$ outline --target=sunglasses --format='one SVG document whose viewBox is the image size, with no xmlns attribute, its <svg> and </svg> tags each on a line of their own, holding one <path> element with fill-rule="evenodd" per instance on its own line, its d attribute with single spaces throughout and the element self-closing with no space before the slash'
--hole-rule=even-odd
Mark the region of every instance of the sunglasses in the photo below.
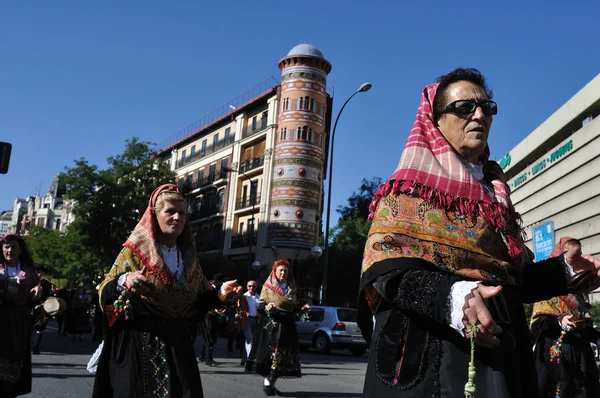
<svg viewBox="0 0 600 398">
<path fill-rule="evenodd" d="M 250 288 L 254 288 L 257 286 L 255 285 L 249 285 L 246 287 Z"/>
<path fill-rule="evenodd" d="M 463 115 L 473 114 L 476 110 L 480 106 L 484 115 L 496 115 L 498 111 L 498 106 L 496 102 L 488 100 L 483 101 L 463 100 L 457 100 L 447 105 L 442 113 L 453 113 Z"/>
</svg>

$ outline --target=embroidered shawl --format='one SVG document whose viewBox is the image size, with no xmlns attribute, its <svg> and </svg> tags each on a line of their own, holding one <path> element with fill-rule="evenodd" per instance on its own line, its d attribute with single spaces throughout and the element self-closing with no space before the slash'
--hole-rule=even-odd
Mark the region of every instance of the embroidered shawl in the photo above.
<svg viewBox="0 0 600 398">
<path fill-rule="evenodd" d="M 203 273 L 198 261 L 191 228 L 187 219 L 182 233 L 177 240 L 177 247 L 180 251 L 183 262 L 184 270 L 180 278 L 175 278 L 163 260 L 158 241 L 159 226 L 154 211 L 155 206 L 159 195 L 166 192 L 182 194 L 175 184 L 168 184 L 158 187 L 152 194 L 147 209 L 125 243 L 113 266 L 98 289 L 101 296 L 104 284 L 117 278 L 125 272 L 134 272 L 144 269 L 144 276 L 156 286 L 156 295 L 152 297 L 142 297 L 148 308 L 160 316 L 170 319 L 184 318 L 193 315 L 194 304 L 200 294 L 212 288 Z M 113 311 L 105 311 L 109 317 Z"/>
<path fill-rule="evenodd" d="M 263 288 L 260 297 L 260 301 L 264 301 L 266 303 L 274 303 L 278 309 L 286 311 L 293 311 L 297 303 L 297 294 L 295 282 L 291 270 L 290 263 L 286 260 L 279 260 L 274 263 L 271 273 L 263 285 Z M 276 269 L 282 265 L 288 267 L 287 292 L 284 292 L 276 276 Z"/>
<path fill-rule="evenodd" d="M 485 179 L 493 190 L 494 197 L 490 196 L 484 187 L 469 171 L 454 148 L 450 145 L 434 122 L 432 108 L 438 84 L 431 84 L 424 89 L 413 127 L 406 142 L 398 167 L 392 176 L 378 188 L 370 205 L 372 223 L 364 252 L 362 271 L 363 275 L 374 263 L 391 258 L 422 258 L 442 270 L 458 274 L 468 279 L 487 280 L 503 284 L 517 284 L 520 279 L 521 266 L 530 258 L 530 253 L 524 245 L 519 215 L 515 210 L 510 200 L 510 190 L 505 181 L 504 174 L 497 163 L 489 160 L 488 146 L 481 157 Z M 363 281 L 367 298 L 371 305 L 376 294 L 370 287 L 370 281 Z"/>
<path fill-rule="evenodd" d="M 540 316 L 545 315 L 559 316 L 563 314 L 567 314 L 572 315 L 572 322 L 580 322 L 584 320 L 583 313 L 587 312 L 584 301 L 581 295 L 567 294 L 569 295 L 554 297 L 551 299 L 535 303 L 532 310 L 531 324 L 533 324 Z M 554 248 L 549 257 L 557 257 L 562 255 L 565 251 L 565 243 L 573 239 L 569 237 L 563 237 Z"/>
</svg>

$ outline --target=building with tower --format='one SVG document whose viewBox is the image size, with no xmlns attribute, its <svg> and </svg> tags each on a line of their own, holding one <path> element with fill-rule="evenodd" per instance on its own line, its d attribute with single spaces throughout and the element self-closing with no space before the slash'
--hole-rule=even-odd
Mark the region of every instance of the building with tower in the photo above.
<svg viewBox="0 0 600 398">
<path fill-rule="evenodd" d="M 300 43 L 279 61 L 281 80 L 269 79 L 204 117 L 159 145 L 158 157 L 175 171 L 179 183 L 186 195 L 189 207 L 189 216 L 200 259 L 207 274 L 223 272 L 239 278 L 256 276 L 251 264 L 256 262 L 261 264 L 264 272 L 275 259 L 286 258 L 299 264 L 305 261 L 316 264 L 310 253 L 320 237 L 323 203 L 323 184 L 331 119 L 332 99 L 326 90 L 326 80 L 332 66 L 314 45 Z"/>
</svg>

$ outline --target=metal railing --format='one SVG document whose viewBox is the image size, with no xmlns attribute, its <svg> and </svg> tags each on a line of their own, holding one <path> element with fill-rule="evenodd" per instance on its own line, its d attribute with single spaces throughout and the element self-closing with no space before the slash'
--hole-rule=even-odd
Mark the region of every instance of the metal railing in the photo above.
<svg viewBox="0 0 600 398">
<path fill-rule="evenodd" d="M 204 187 L 211 185 L 216 181 L 227 178 L 228 172 L 223 170 L 217 170 L 214 175 L 210 175 L 206 177 L 201 178 L 191 183 L 185 181 L 181 186 L 183 193 L 188 193 L 196 189 Z"/>
<path fill-rule="evenodd" d="M 257 197 L 249 196 L 251 197 L 241 199 L 236 202 L 236 210 L 240 210 L 241 209 L 250 207 L 260 205 L 261 201 L 261 199 L 260 195 L 255 196 Z"/>
<path fill-rule="evenodd" d="M 240 108 L 256 99 L 280 84 L 279 80 L 275 79 L 274 77 L 270 77 L 244 93 L 228 102 L 205 116 L 199 120 L 187 126 L 162 142 L 156 145 L 156 150 L 161 151 L 192 134 L 196 133 L 209 125 L 219 120 L 223 120 L 234 114 L 236 108 Z"/>
<path fill-rule="evenodd" d="M 204 149 L 194 153 L 194 154 L 182 159 L 179 159 L 176 164 L 176 168 L 182 167 L 215 152 L 231 145 L 235 142 L 235 137 L 232 133 L 232 135 L 217 142 L 209 145 Z"/>
<path fill-rule="evenodd" d="M 267 123 L 268 119 L 269 118 L 266 117 L 262 118 L 253 126 L 250 124 L 242 129 L 242 139 L 253 135 L 267 128 Z M 250 120 L 249 123 L 251 123 Z"/>
<path fill-rule="evenodd" d="M 261 158 L 257 158 L 249 159 L 244 162 L 240 164 L 239 169 L 240 173 L 248 172 L 249 171 L 256 168 L 260 167 L 264 165 L 264 157 L 259 157 Z"/>
<path fill-rule="evenodd" d="M 232 236 L 231 241 L 231 249 L 236 248 L 245 247 L 249 246 L 249 241 L 250 237 L 248 233 Z M 256 245 L 257 239 L 257 233 L 255 232 L 251 234 L 252 238 L 252 245 Z"/>
<path fill-rule="evenodd" d="M 219 206 L 215 203 L 209 203 L 207 204 L 203 203 L 200 210 L 190 212 L 189 217 L 190 221 L 194 221 L 199 219 L 206 218 L 219 213 L 223 213 L 223 206 Z"/>
<path fill-rule="evenodd" d="M 221 233 L 214 236 L 206 238 L 198 236 L 195 241 L 196 246 L 196 250 L 202 252 L 202 251 L 221 250 L 223 249 L 223 234 Z"/>
</svg>

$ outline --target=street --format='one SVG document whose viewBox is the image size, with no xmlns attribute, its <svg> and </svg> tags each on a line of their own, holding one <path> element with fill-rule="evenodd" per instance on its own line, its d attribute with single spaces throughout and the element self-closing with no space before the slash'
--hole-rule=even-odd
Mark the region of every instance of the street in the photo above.
<svg viewBox="0 0 600 398">
<path fill-rule="evenodd" d="M 63 397 L 91 397 L 94 375 L 87 372 L 86 365 L 96 347 L 91 341 L 91 334 L 84 335 L 85 341 L 73 341 L 71 337 L 57 336 L 56 322 L 52 320 L 48 327 L 41 345 L 41 355 L 33 355 L 33 390 L 25 397 L 32 398 Z M 366 355 L 355 357 L 346 350 L 333 351 L 331 355 L 320 355 L 313 352 L 301 352 L 303 378 L 290 380 L 282 379 L 277 381 L 277 387 L 286 397 L 329 397 L 336 398 L 361 396 L 367 359 Z M 226 350 L 226 339 L 220 339 L 215 348 L 215 360 L 220 364 L 213 368 L 199 364 L 205 398 L 240 397 L 262 397 L 262 377 L 244 373 L 239 356 L 228 357 Z"/>
</svg>

